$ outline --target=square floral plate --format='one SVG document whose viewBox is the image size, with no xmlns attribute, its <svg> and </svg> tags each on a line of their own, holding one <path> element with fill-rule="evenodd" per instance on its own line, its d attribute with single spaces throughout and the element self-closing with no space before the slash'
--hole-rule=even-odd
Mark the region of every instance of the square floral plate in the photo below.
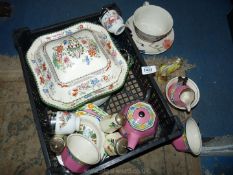
<svg viewBox="0 0 233 175">
<path fill-rule="evenodd" d="M 128 71 L 128 66 L 124 58 L 117 49 L 106 30 L 101 26 L 87 22 L 83 22 L 60 31 L 38 37 L 32 44 L 27 53 L 26 58 L 35 78 L 39 91 L 40 96 L 45 103 L 56 108 L 64 110 L 69 110 L 74 109 L 89 101 L 93 101 L 109 94 L 119 89 L 124 84 Z"/>
</svg>

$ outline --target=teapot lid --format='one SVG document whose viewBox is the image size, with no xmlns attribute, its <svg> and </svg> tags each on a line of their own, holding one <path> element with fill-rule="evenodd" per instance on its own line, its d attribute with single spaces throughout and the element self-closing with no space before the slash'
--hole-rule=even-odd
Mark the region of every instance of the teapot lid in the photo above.
<svg viewBox="0 0 233 175">
<path fill-rule="evenodd" d="M 156 115 L 154 111 L 151 106 L 151 105 L 148 104 L 143 102 L 138 102 L 130 106 L 128 110 L 127 117 L 129 124 L 135 129 L 140 131 L 144 131 L 152 127 L 153 127 L 155 121 Z"/>
</svg>

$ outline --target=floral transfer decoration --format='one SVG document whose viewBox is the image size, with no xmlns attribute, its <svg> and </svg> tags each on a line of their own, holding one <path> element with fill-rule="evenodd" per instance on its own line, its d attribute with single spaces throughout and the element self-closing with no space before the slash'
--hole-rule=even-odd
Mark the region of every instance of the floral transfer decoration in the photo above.
<svg viewBox="0 0 233 175">
<path fill-rule="evenodd" d="M 63 30 L 42 36 L 36 39 L 28 51 L 26 57 L 26 59 L 32 71 L 38 87 L 40 96 L 45 103 L 62 110 L 69 110 L 74 109 L 89 101 L 110 93 L 119 89 L 125 81 L 128 71 L 128 67 L 126 62 L 115 46 L 106 30 L 101 26 L 86 22 L 84 22 Z M 77 61 L 84 66 L 79 68 L 74 67 L 79 65 L 75 62 Z M 104 59 L 103 64 L 97 64 L 99 59 Z M 93 68 L 87 68 L 96 65 L 100 66 Z M 83 71 L 77 76 L 76 70 L 79 74 L 81 69 Z M 85 34 L 79 36 L 79 32 Z M 52 43 L 54 40 L 56 44 Z"/>
<path fill-rule="evenodd" d="M 72 115 L 70 112 L 58 112 L 62 115 L 59 115 L 59 125 L 60 123 L 59 128 L 61 128 L 65 127 L 70 119 L 71 119 Z"/>
<path fill-rule="evenodd" d="M 92 115 L 93 113 L 98 120 L 99 121 L 106 117 L 107 115 L 108 117 L 108 113 L 107 113 L 100 108 L 94 104 L 93 103 L 89 103 L 79 108 L 76 112 L 76 113 L 80 113 L 80 112 L 84 113 L 84 111 L 88 113 L 90 113 L 90 110 Z"/>
<path fill-rule="evenodd" d="M 119 125 L 114 122 L 111 122 L 109 125 L 110 128 L 117 128 Z"/>
<path fill-rule="evenodd" d="M 75 113 L 77 117 L 80 117 L 80 128 L 78 132 L 79 133 L 83 135 L 83 136 L 87 138 L 94 143 L 95 143 L 99 150 L 100 150 L 101 157 L 103 160 L 106 155 L 104 150 L 104 146 L 105 136 L 104 132 L 101 130 L 99 122 L 99 117 L 95 115 L 89 113 L 85 111 L 76 111 Z"/>
<path fill-rule="evenodd" d="M 100 57 L 100 52 L 99 48 L 97 44 L 94 40 L 87 37 L 78 37 L 70 36 L 69 38 L 62 40 L 60 44 L 57 46 L 53 47 L 54 52 L 53 53 L 53 63 L 55 67 L 55 68 L 60 69 L 64 71 L 68 67 L 72 67 L 73 63 L 72 60 L 75 59 L 81 59 L 82 57 L 82 62 L 83 62 L 88 65 L 90 65 L 91 61 L 96 57 Z M 80 56 L 84 55 L 84 57 Z"/>
<path fill-rule="evenodd" d="M 163 42 L 163 46 L 165 50 L 166 48 L 166 50 L 170 48 L 172 45 L 173 41 L 169 39 L 165 39 Z"/>
<path fill-rule="evenodd" d="M 115 153 L 115 140 L 113 138 L 109 138 L 107 139 L 106 139 L 108 143 L 105 149 L 106 149 L 106 152 L 110 155 L 114 155 Z"/>
<path fill-rule="evenodd" d="M 152 127 L 153 127 L 155 121 L 156 115 L 150 105 L 140 102 L 138 102 L 129 107 L 129 109 L 127 114 L 127 118 L 131 126 L 136 129 L 140 131 L 143 131 Z M 141 123 L 137 122 L 134 118 L 134 113 L 136 109 L 146 109 L 144 110 L 148 111 L 150 117 L 149 118 L 145 123 Z"/>
<path fill-rule="evenodd" d="M 78 132 L 84 136 L 86 138 L 90 140 L 95 144 L 97 144 L 97 138 L 96 134 L 93 129 L 88 126 L 84 124 L 80 124 L 80 127 Z"/>
<path fill-rule="evenodd" d="M 109 20 L 104 20 L 104 21 L 103 25 L 108 29 L 110 29 L 115 23 L 116 25 L 116 23 L 120 18 L 116 11 L 114 10 L 113 9 L 109 15 L 109 13 L 105 13 L 104 16 L 107 15 L 107 16 L 103 18 L 107 18 Z"/>
<path fill-rule="evenodd" d="M 80 108 L 77 112 L 76 110 L 76 115 L 81 118 L 84 117 L 82 118 L 86 118 L 86 116 L 93 118 L 97 121 L 98 121 L 98 125 L 99 123 L 102 118 L 103 117 L 99 117 L 101 116 L 97 114 L 88 113 L 90 112 L 83 110 L 85 111 L 81 111 Z"/>
<path fill-rule="evenodd" d="M 172 40 L 168 38 L 169 39 L 164 39 L 158 43 L 154 42 L 156 43 L 152 43 L 148 46 L 152 48 L 157 52 L 159 53 L 162 52 L 163 52 L 167 50 L 172 46 L 173 42 L 173 40 Z"/>
<path fill-rule="evenodd" d="M 188 144 L 187 135 L 186 137 L 186 133 L 185 131 L 182 135 L 182 139 L 185 146 L 186 150 L 190 149 L 189 145 Z"/>
<path fill-rule="evenodd" d="M 34 71 L 36 75 L 38 78 L 39 82 L 38 82 L 39 84 L 42 88 L 43 93 L 47 96 L 48 94 L 52 94 L 52 96 L 55 92 L 54 82 L 52 80 L 51 82 L 52 76 L 52 75 L 46 64 L 40 56 L 41 55 L 36 55 L 37 57 L 37 59 L 31 59 L 32 66 L 34 67 Z"/>
<path fill-rule="evenodd" d="M 133 23 L 133 16 L 131 16 L 126 22 L 126 24 L 130 29 L 132 32 L 132 37 L 135 42 L 136 46 L 137 46 L 141 53 L 146 54 L 159 54 L 166 51 L 171 47 L 174 42 L 174 31 L 172 28 L 171 30 L 165 37 L 160 40 L 155 42 L 151 42 L 145 41 L 139 38 L 136 33 L 135 30 Z"/>
<path fill-rule="evenodd" d="M 88 79 L 90 76 L 102 74 L 106 73 L 112 65 L 111 58 L 115 58 L 117 55 L 116 48 L 112 47 L 112 44 L 106 34 L 92 31 L 88 29 L 84 29 L 81 31 L 79 31 L 71 35 L 55 40 L 51 41 L 43 46 L 43 54 L 47 61 L 52 73 L 54 76 L 56 81 L 63 85 L 70 86 L 68 85 L 73 84 L 81 79 Z"/>
</svg>

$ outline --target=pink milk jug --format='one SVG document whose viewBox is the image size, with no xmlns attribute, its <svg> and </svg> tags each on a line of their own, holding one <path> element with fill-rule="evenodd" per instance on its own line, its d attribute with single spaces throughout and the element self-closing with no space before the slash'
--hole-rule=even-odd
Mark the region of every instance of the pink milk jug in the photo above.
<svg viewBox="0 0 233 175">
<path fill-rule="evenodd" d="M 124 126 L 120 129 L 120 133 L 125 137 L 127 137 L 128 141 L 128 149 L 132 150 L 135 149 L 136 145 L 143 140 L 147 138 L 153 137 L 155 135 L 158 125 L 158 118 L 155 113 L 151 105 L 145 102 L 138 101 L 129 105 L 125 106 L 121 112 L 121 113 L 127 117 L 127 120 Z"/>
</svg>

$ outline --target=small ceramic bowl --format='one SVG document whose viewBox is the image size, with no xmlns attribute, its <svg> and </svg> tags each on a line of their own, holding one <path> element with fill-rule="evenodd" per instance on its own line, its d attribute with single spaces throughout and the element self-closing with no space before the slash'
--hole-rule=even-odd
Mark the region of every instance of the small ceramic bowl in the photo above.
<svg viewBox="0 0 233 175">
<path fill-rule="evenodd" d="M 178 81 L 179 77 L 176 77 L 172 79 L 167 83 L 166 88 L 166 97 L 168 100 L 170 104 L 179 109 L 183 110 L 187 110 L 187 108 L 183 105 L 181 104 L 183 103 L 177 103 L 177 100 L 173 101 L 175 100 L 173 98 L 171 95 L 171 88 L 177 85 L 178 83 Z M 200 97 L 200 92 L 198 87 L 195 82 L 188 78 L 186 83 L 184 86 L 183 84 L 184 88 L 185 89 L 179 88 L 181 89 L 179 93 L 181 94 L 182 90 L 186 90 L 188 86 L 188 90 L 190 88 L 194 93 L 194 99 L 191 104 L 190 107 L 192 108 L 196 106 L 199 101 Z M 183 78 L 185 78 L 184 76 Z M 175 98 L 177 99 L 177 97 Z"/>
<path fill-rule="evenodd" d="M 144 6 L 138 8 L 134 13 L 133 18 L 133 22 L 135 29 L 135 31 L 139 38 L 146 41 L 150 42 L 154 42 L 159 40 L 167 36 L 172 29 L 173 25 L 173 19 L 169 12 L 162 8 L 158 6 L 153 5 L 149 5 L 149 3 L 147 3 L 143 5 Z"/>
</svg>

